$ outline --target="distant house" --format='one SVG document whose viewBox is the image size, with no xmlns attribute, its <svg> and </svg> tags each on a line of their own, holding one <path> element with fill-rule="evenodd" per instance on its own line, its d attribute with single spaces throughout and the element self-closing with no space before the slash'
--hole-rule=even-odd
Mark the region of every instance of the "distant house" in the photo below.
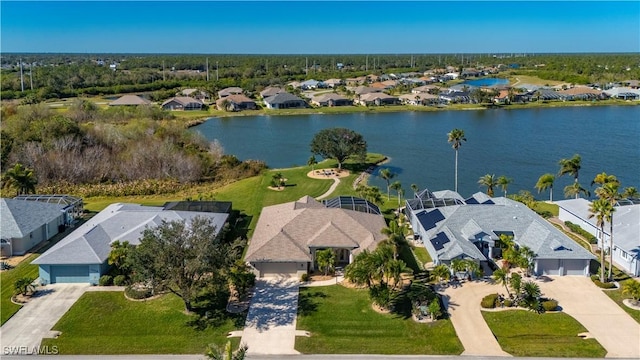
<svg viewBox="0 0 640 360">
<path fill-rule="evenodd" d="M 301 87 L 301 85 L 302 83 L 298 81 L 294 81 L 287 83 L 287 86 L 289 86 L 294 89 L 302 88 Z"/>
<path fill-rule="evenodd" d="M 439 95 L 440 99 L 441 99 L 449 103 L 469 103 L 471 99 L 469 95 L 469 92 L 461 91 L 450 91 L 448 92 L 444 92 Z"/>
<path fill-rule="evenodd" d="M 300 82 L 300 87 L 304 90 L 316 89 L 317 88 L 323 87 L 323 83 L 319 81 L 312 79 L 311 80 L 307 80 L 301 83 Z"/>
<path fill-rule="evenodd" d="M 342 85 L 345 83 L 341 80 L 343 79 L 339 79 L 331 78 L 333 79 L 328 79 L 324 81 L 323 82 L 325 86 L 329 88 L 334 88 Z"/>
<path fill-rule="evenodd" d="M 39 244 L 50 239 L 64 229 L 65 223 L 64 205 L 34 201 L 28 201 L 17 199 L 8 199 L 2 198 L 0 201 L 0 248 L 3 256 L 23 255 L 30 249 Z"/>
<path fill-rule="evenodd" d="M 219 98 L 223 98 L 232 95 L 243 94 L 243 89 L 239 87 L 230 87 L 223 89 L 218 92 L 218 96 Z"/>
<path fill-rule="evenodd" d="M 349 86 L 356 86 L 364 84 L 367 82 L 367 78 L 364 76 L 359 76 L 361 77 L 351 78 L 347 78 L 345 81 L 346 85 Z"/>
<path fill-rule="evenodd" d="M 509 91 L 507 90 L 501 90 L 498 95 L 493 98 L 493 102 L 496 104 L 508 104 L 509 102 Z"/>
<path fill-rule="evenodd" d="M 332 248 L 336 255 L 336 265 L 344 266 L 352 262 L 355 256 L 365 250 L 373 250 L 386 237 L 380 232 L 386 225 L 383 217 L 376 206 L 364 200 L 351 197 L 332 199 L 323 204 L 308 196 L 293 202 L 264 207 L 260 215 L 246 253 L 245 260 L 251 264 L 259 277 L 296 277 L 318 268 L 315 251 Z M 351 203 L 347 207 L 345 201 Z M 359 203 L 354 206 L 354 201 Z"/>
<path fill-rule="evenodd" d="M 431 105 L 436 104 L 440 101 L 438 96 L 426 93 L 413 93 L 411 94 L 404 94 L 399 97 L 399 99 L 403 104 L 412 105 Z"/>
<path fill-rule="evenodd" d="M 624 199 L 618 201 L 615 207 L 615 211 L 613 216 L 614 222 L 613 228 L 614 234 L 613 262 L 633 276 L 640 276 L 640 200 L 636 199 Z M 563 221 L 569 221 L 577 225 L 594 236 L 598 238 L 599 246 L 610 247 L 610 230 L 609 225 L 605 225 L 604 232 L 604 245 L 602 245 L 598 227 L 595 218 L 589 216 L 590 201 L 580 198 L 578 199 L 563 200 L 554 202 L 559 206 L 559 219 Z"/>
<path fill-rule="evenodd" d="M 273 96 L 268 97 L 264 99 L 265 104 L 268 109 L 278 109 L 299 108 L 303 108 L 307 107 L 307 103 L 302 99 L 290 93 L 285 92 L 283 93 L 279 93 Z"/>
<path fill-rule="evenodd" d="M 640 100 L 640 89 L 637 89 L 629 87 L 614 87 L 614 88 L 603 91 L 611 97 L 623 100 Z"/>
<path fill-rule="evenodd" d="M 189 222 L 196 217 L 210 218 L 219 234 L 228 218 L 229 214 L 212 212 L 208 210 L 199 208 L 195 211 L 178 210 L 180 206 L 176 205 L 161 207 L 142 206 L 137 204 L 128 204 L 116 203 L 109 206 L 79 227 L 31 263 L 39 265 L 39 276 L 41 284 L 66 283 L 84 283 L 97 284 L 101 275 L 105 274 L 109 268 L 107 261 L 111 248 L 111 244 L 116 241 L 122 242 L 127 241 L 133 245 L 138 245 L 145 229 L 157 227 L 164 221 L 184 221 Z"/>
<path fill-rule="evenodd" d="M 562 95 L 565 100 L 585 100 L 604 99 L 608 97 L 603 91 L 584 86 L 578 86 L 567 89 L 558 91 L 558 93 Z"/>
<path fill-rule="evenodd" d="M 432 93 L 438 89 L 440 89 L 434 85 L 426 85 L 422 86 L 416 87 L 411 90 L 411 92 L 415 94 L 426 93 Z"/>
<path fill-rule="evenodd" d="M 329 106 L 327 107 L 352 105 L 352 100 L 349 99 L 341 95 L 333 93 L 325 93 L 327 94 L 316 95 L 311 101 L 312 104 L 316 106 Z"/>
<path fill-rule="evenodd" d="M 533 271 L 536 275 L 568 275 L 589 276 L 590 260 L 595 260 L 595 256 L 557 229 L 550 223 L 522 204 L 504 197 L 492 198 L 479 192 L 465 199 L 456 192 L 448 190 L 433 192 L 426 189 L 406 201 L 405 210 L 415 234 L 423 243 L 435 264 L 448 264 L 457 259 L 471 259 L 487 270 L 489 262 L 502 256 L 501 235 L 511 236 L 517 247 L 528 247 L 534 252 Z"/>
<path fill-rule="evenodd" d="M 383 93 L 368 93 L 357 97 L 359 98 L 355 101 L 356 103 L 364 106 L 373 105 L 379 106 L 384 105 L 393 105 L 398 103 L 399 99 L 396 97 Z"/>
<path fill-rule="evenodd" d="M 256 105 L 255 101 L 246 96 L 242 94 L 238 94 L 236 95 L 230 95 L 226 97 L 217 100 L 216 105 L 219 110 L 229 111 L 252 110 L 256 109 Z"/>
<path fill-rule="evenodd" d="M 198 99 L 186 96 L 181 96 L 179 97 L 174 97 L 167 100 L 162 103 L 162 108 L 165 110 L 173 110 L 171 111 L 180 110 L 186 110 L 184 111 L 193 110 L 201 110 L 204 104 Z"/>
<path fill-rule="evenodd" d="M 266 88 L 260 92 L 260 95 L 263 99 L 267 97 L 277 95 L 275 94 L 286 92 L 285 90 L 279 87 L 268 87 Z"/>
<path fill-rule="evenodd" d="M 151 104 L 151 102 L 137 95 L 124 95 L 119 98 L 109 103 L 109 106 L 132 106 L 147 105 Z"/>
<path fill-rule="evenodd" d="M 371 87 L 363 86 L 358 86 L 353 90 L 356 95 L 362 95 L 370 93 L 376 93 L 383 92 L 384 89 L 382 88 Z"/>
<path fill-rule="evenodd" d="M 194 98 L 199 100 L 204 101 L 210 97 L 209 94 L 205 91 L 197 89 L 191 88 L 187 89 L 185 89 L 177 93 L 176 96 L 186 96 Z"/>
</svg>

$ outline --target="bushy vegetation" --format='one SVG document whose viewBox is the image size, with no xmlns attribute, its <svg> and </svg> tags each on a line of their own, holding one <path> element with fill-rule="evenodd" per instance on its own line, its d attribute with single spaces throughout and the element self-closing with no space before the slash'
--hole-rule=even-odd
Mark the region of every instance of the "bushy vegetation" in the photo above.
<svg viewBox="0 0 640 360">
<path fill-rule="evenodd" d="M 583 237 L 589 241 L 589 243 L 593 244 L 597 244 L 598 241 L 596 237 L 591 234 L 583 229 L 578 225 L 574 224 L 573 223 L 569 221 L 565 221 L 565 225 L 573 232 Z"/>
<path fill-rule="evenodd" d="M 109 275 L 102 275 L 99 280 L 99 285 L 102 286 L 109 286 L 113 284 L 113 277 Z"/>
<path fill-rule="evenodd" d="M 147 287 L 133 286 L 127 286 L 125 289 L 125 294 L 128 298 L 137 300 L 146 299 L 152 296 L 153 292 L 151 288 Z"/>
<path fill-rule="evenodd" d="M 606 289 L 611 289 L 616 288 L 616 285 L 612 282 L 604 282 L 604 283 L 599 279 L 597 275 L 592 275 L 591 278 L 595 285 L 601 288 Z"/>
<path fill-rule="evenodd" d="M 496 294 L 490 294 L 484 297 L 481 301 L 481 307 L 484 308 L 495 308 L 499 303 L 499 296 L 496 292 Z"/>
<path fill-rule="evenodd" d="M 554 311 L 558 308 L 558 304 L 557 300 L 550 299 L 541 302 L 542 307 L 544 310 L 545 311 Z"/>
</svg>

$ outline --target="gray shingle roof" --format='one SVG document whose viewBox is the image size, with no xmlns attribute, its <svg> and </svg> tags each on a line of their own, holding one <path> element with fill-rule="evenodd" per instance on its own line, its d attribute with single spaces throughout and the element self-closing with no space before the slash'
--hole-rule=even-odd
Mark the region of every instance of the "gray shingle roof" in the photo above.
<svg viewBox="0 0 640 360">
<path fill-rule="evenodd" d="M 384 237 L 380 232 L 386 225 L 383 216 L 339 208 L 327 208 L 319 202 L 310 197 L 306 196 L 297 201 L 265 207 L 262 212 L 245 256 L 245 260 L 252 262 L 262 262 L 311 261 L 310 247 L 341 247 L 354 249 L 354 255 L 365 249 L 374 249 Z"/>
<path fill-rule="evenodd" d="M 43 225 L 48 223 L 63 215 L 64 205 L 45 203 L 44 202 L 9 199 L 2 198 L 0 201 L 0 237 L 4 239 L 17 238 L 23 238 Z"/>
<path fill-rule="evenodd" d="M 137 245 L 143 232 L 147 227 L 151 228 L 160 225 L 164 221 L 184 220 L 188 222 L 198 216 L 210 218 L 218 231 L 222 228 L 229 214 L 218 213 L 165 210 L 161 207 L 152 207 L 133 204 L 123 204 L 117 203 L 109 206 L 81 226 L 47 251 L 32 263 L 37 264 L 100 264 L 106 260 L 110 251 L 110 244 L 115 241 L 127 241 L 132 244 Z"/>
<path fill-rule="evenodd" d="M 151 104 L 151 102 L 137 95 L 124 95 L 108 104 L 111 106 L 129 106 L 146 105 Z"/>
<path fill-rule="evenodd" d="M 274 104 L 278 103 L 279 104 L 288 102 L 299 101 L 304 102 L 304 100 L 292 94 L 286 92 L 282 92 L 275 95 L 264 98 L 265 103 Z"/>
</svg>

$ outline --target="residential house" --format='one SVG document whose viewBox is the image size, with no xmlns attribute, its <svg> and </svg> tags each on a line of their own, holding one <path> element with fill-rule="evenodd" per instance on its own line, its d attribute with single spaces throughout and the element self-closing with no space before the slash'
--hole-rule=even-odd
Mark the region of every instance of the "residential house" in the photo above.
<svg viewBox="0 0 640 360">
<path fill-rule="evenodd" d="M 176 96 L 186 96 L 194 98 L 204 102 L 205 100 L 210 98 L 208 92 L 202 90 L 191 88 L 187 88 L 189 89 L 184 89 L 176 94 Z"/>
<path fill-rule="evenodd" d="M 469 92 L 465 91 L 460 91 L 451 90 L 443 92 L 439 95 L 440 99 L 448 103 L 469 103 L 471 100 Z"/>
<path fill-rule="evenodd" d="M 616 205 L 613 215 L 613 233 L 614 235 L 613 262 L 625 271 L 633 276 L 640 276 L 640 200 L 636 199 L 620 199 Z M 608 248 L 610 245 L 610 228 L 609 223 L 605 224 L 604 233 L 604 246 L 602 243 L 600 232 L 595 218 L 591 217 L 589 212 L 590 202 L 582 198 L 576 199 L 564 200 L 555 202 L 559 207 L 559 219 L 564 222 L 568 221 L 577 225 L 597 238 L 598 238 L 599 246 Z"/>
<path fill-rule="evenodd" d="M 101 275 L 105 274 L 109 267 L 107 261 L 111 248 L 111 244 L 116 241 L 122 242 L 127 241 L 133 245 L 138 245 L 145 229 L 152 228 L 160 225 L 164 222 L 177 221 L 184 221 L 188 223 L 196 217 L 203 217 L 211 219 L 217 233 L 211 236 L 218 236 L 230 214 L 199 211 L 168 210 L 164 207 L 155 207 L 130 204 L 117 203 L 110 205 L 83 224 L 31 263 L 39 265 L 39 279 L 42 284 L 65 283 L 84 283 L 97 284 Z"/>
<path fill-rule="evenodd" d="M 351 78 L 347 78 L 345 81 L 346 85 L 349 86 L 357 86 L 365 84 L 367 82 L 367 78 L 364 76 L 359 76 L 361 77 Z"/>
<path fill-rule="evenodd" d="M 169 110 L 173 111 L 178 110 L 186 110 L 184 111 L 193 110 L 202 110 L 203 106 L 203 102 L 198 99 L 186 96 L 180 96 L 178 97 L 174 97 L 167 100 L 162 103 L 162 108 L 165 110 Z"/>
<path fill-rule="evenodd" d="M 603 91 L 584 86 L 576 86 L 574 87 L 558 91 L 558 94 L 562 95 L 565 100 L 585 100 L 604 99 L 608 97 Z"/>
<path fill-rule="evenodd" d="M 64 226 L 71 226 L 75 223 L 77 219 L 81 217 L 84 211 L 84 207 L 83 200 L 80 198 L 67 195 L 45 194 L 27 194 L 14 197 L 15 200 L 32 201 L 58 205 L 63 213 L 64 217 Z"/>
<path fill-rule="evenodd" d="M 477 193 L 465 200 L 456 192 L 448 190 L 437 192 L 431 192 L 427 188 L 407 201 L 405 211 L 410 220 L 415 235 L 423 244 L 436 264 L 449 264 L 456 259 L 471 259 L 485 269 L 489 269 L 488 262 L 502 256 L 501 235 L 511 236 L 517 247 L 528 247 L 534 252 L 533 271 L 536 275 L 572 275 L 589 276 L 590 262 L 596 257 L 526 206 L 505 197 L 490 198 L 485 193 Z"/>
<path fill-rule="evenodd" d="M 507 104 L 510 102 L 509 95 L 509 91 L 507 90 L 500 90 L 498 94 L 493 98 L 493 102 L 496 104 Z"/>
<path fill-rule="evenodd" d="M 303 108 L 307 107 L 307 103 L 302 99 L 292 94 L 285 92 L 279 93 L 273 96 L 268 97 L 264 99 L 265 104 L 268 109 L 278 109 L 299 108 Z"/>
<path fill-rule="evenodd" d="M 426 93 L 413 93 L 411 94 L 404 94 L 398 97 L 402 104 L 412 105 L 431 105 L 436 104 L 440 101 L 438 96 Z"/>
<path fill-rule="evenodd" d="M 315 79 L 311 79 L 300 83 L 300 88 L 304 90 L 309 90 L 324 87 L 324 85 L 321 81 L 313 80 Z"/>
<path fill-rule="evenodd" d="M 117 99 L 109 103 L 109 106 L 133 106 L 146 105 L 150 105 L 151 103 L 149 100 L 145 99 L 140 96 L 136 95 L 132 95 L 128 94 L 130 95 L 124 95 Z"/>
<path fill-rule="evenodd" d="M 355 100 L 355 103 L 365 106 L 372 105 L 380 106 L 383 105 L 393 105 L 399 102 L 399 98 L 383 93 L 378 92 L 376 93 L 369 93 L 361 95 Z"/>
<path fill-rule="evenodd" d="M 216 105 L 219 110 L 230 111 L 252 110 L 256 109 L 256 105 L 255 101 L 243 94 L 236 94 L 234 95 L 230 95 L 226 97 L 218 99 L 216 102 Z"/>
<path fill-rule="evenodd" d="M 233 95 L 243 94 L 243 89 L 239 87 L 228 87 L 218 91 L 218 98 L 223 98 L 228 96 Z"/>
<path fill-rule="evenodd" d="M 425 86 L 421 86 L 413 88 L 411 91 L 413 94 L 428 93 L 432 93 L 432 94 L 439 90 L 439 87 L 438 87 L 434 85 L 423 85 Z"/>
<path fill-rule="evenodd" d="M 615 87 L 604 91 L 608 96 L 619 99 L 624 100 L 640 100 L 640 89 L 637 89 L 629 87 Z"/>
<path fill-rule="evenodd" d="M 335 88 L 344 84 L 343 80 L 342 79 L 338 79 L 332 78 L 333 79 L 328 79 L 323 82 L 326 87 L 331 88 Z"/>
<path fill-rule="evenodd" d="M 330 107 L 337 106 L 343 106 L 352 105 L 353 101 L 341 95 L 333 93 L 326 93 L 322 94 L 312 97 L 311 103 L 316 106 L 326 106 Z"/>
<path fill-rule="evenodd" d="M 337 265 L 346 265 L 352 262 L 354 257 L 364 250 L 373 250 L 385 237 L 380 231 L 387 226 L 383 217 L 374 205 L 358 198 L 360 205 L 354 205 L 351 209 L 343 207 L 343 201 L 332 201 L 323 204 L 306 195 L 297 201 L 264 207 L 261 213 L 246 253 L 245 260 L 252 266 L 259 277 L 271 277 L 275 276 L 296 277 L 317 269 L 315 251 L 331 248 L 336 252 Z"/>
<path fill-rule="evenodd" d="M 30 249 L 45 241 L 50 239 L 64 229 L 65 225 L 65 220 L 64 205 L 35 201 L 29 201 L 18 199 L 10 199 L 2 198 L 0 201 L 0 247 L 2 255 L 7 257 L 15 255 L 23 255 Z"/>
<path fill-rule="evenodd" d="M 370 93 L 378 93 L 383 92 L 384 89 L 380 88 L 363 86 L 359 86 L 354 89 L 353 90 L 356 95 L 362 95 Z"/>
<path fill-rule="evenodd" d="M 275 94 L 286 92 L 283 88 L 277 87 L 271 87 L 271 86 L 266 88 L 260 92 L 260 97 L 264 99 L 265 98 L 267 97 L 277 95 Z"/>
</svg>

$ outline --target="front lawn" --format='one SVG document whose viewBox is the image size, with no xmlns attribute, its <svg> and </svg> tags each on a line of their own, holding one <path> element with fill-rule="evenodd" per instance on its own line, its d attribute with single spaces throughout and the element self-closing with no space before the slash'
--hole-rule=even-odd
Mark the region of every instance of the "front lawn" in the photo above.
<svg viewBox="0 0 640 360">
<path fill-rule="evenodd" d="M 0 274 L 0 325 L 4 324 L 7 320 L 17 312 L 22 307 L 11 302 L 11 298 L 15 292 L 14 285 L 15 281 L 24 277 L 38 278 L 38 266 L 29 264 L 39 256 L 38 254 L 33 254 L 25 259 L 14 268 L 4 271 Z"/>
<path fill-rule="evenodd" d="M 508 310 L 496 312 L 482 312 L 484 319 L 494 334 L 503 350 L 511 355 L 521 357 L 604 357 L 606 350 L 594 339 L 581 339 L 577 334 L 588 331 L 580 323 L 565 313 L 552 313 L 538 314 L 530 311 L 520 310 Z"/>
<path fill-rule="evenodd" d="M 127 300 L 121 292 L 86 292 L 53 328 L 63 333 L 56 339 L 43 339 L 42 346 L 51 348 L 56 345 L 62 354 L 203 354 L 207 344 L 214 343 L 218 345 L 225 345 L 229 331 L 238 329 L 231 317 L 225 318 L 217 324 L 202 329 L 199 322 L 193 321 L 197 317 L 183 314 L 184 304 L 176 295 L 168 294 L 152 301 L 140 302 Z M 238 317 L 237 324 L 243 325 L 245 317 Z M 239 340 L 234 337 L 233 346 L 237 347 Z"/>
<path fill-rule="evenodd" d="M 432 262 L 432 260 L 428 252 L 424 246 L 420 245 L 418 246 L 412 247 L 412 249 L 417 259 L 424 265 L 430 262 Z"/>
<path fill-rule="evenodd" d="M 623 300 L 631 296 L 626 296 L 622 294 L 622 287 L 624 282 L 620 281 L 620 288 L 613 290 L 603 290 L 605 294 L 611 298 L 614 301 L 626 312 L 640 324 L 640 310 L 632 309 L 625 305 L 624 306 Z M 636 281 L 633 279 L 628 279 L 627 281 Z"/>
<path fill-rule="evenodd" d="M 332 354 L 438 354 L 458 355 L 463 351 L 463 347 L 457 337 L 453 326 L 449 320 L 440 320 L 434 323 L 421 324 L 399 315 L 391 314 L 379 314 L 373 310 L 366 290 L 345 288 L 339 284 L 327 287 L 301 288 L 298 311 L 297 328 L 311 332 L 311 337 L 297 337 L 295 349 L 303 353 Z"/>
</svg>

